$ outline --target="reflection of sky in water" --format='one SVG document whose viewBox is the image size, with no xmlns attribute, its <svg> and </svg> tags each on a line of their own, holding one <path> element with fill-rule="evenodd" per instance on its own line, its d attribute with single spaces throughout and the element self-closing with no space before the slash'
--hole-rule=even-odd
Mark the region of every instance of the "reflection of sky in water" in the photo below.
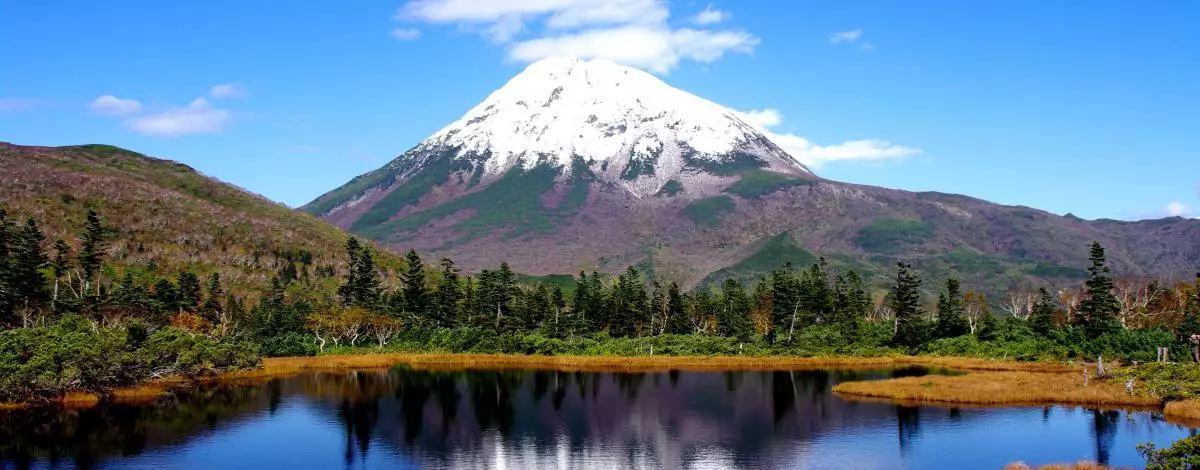
<svg viewBox="0 0 1200 470">
<path fill-rule="evenodd" d="M 250 386 L 225 384 L 213 390 L 182 392 L 174 405 L 102 407 L 75 415 L 0 415 L 0 459 L 27 462 L 17 467 L 46 468 L 52 446 L 61 463 L 78 462 L 88 467 L 86 455 L 97 455 L 102 468 L 192 469 L 197 468 L 363 468 L 825 468 L 854 469 L 998 468 L 1017 459 L 1034 464 L 1101 459 L 1115 465 L 1141 465 L 1135 446 L 1148 441 L 1164 446 L 1188 433 L 1187 429 L 1157 420 L 1149 413 L 1097 412 L 1076 408 L 951 409 L 842 401 L 828 392 L 833 385 L 850 377 L 867 378 L 884 374 L 821 372 L 688 372 L 637 374 L 588 374 L 545 372 L 478 372 L 436 373 L 394 370 L 386 372 L 312 374 Z M 31 433 L 31 424 L 56 421 L 67 424 L 60 436 Z"/>
</svg>

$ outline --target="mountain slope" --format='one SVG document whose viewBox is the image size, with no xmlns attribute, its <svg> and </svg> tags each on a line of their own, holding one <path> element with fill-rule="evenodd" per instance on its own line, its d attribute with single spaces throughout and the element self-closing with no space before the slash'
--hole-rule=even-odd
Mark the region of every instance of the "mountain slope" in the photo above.
<svg viewBox="0 0 1200 470">
<path fill-rule="evenodd" d="M 225 283 L 235 289 L 261 290 L 268 285 L 269 279 L 290 261 L 300 269 L 330 267 L 341 267 L 346 234 L 334 226 L 228 184 L 204 176 L 185 165 L 106 145 L 41 147 L 0 144 L 0 194 L 5 195 L 0 204 L 12 218 L 35 218 L 50 241 L 61 238 L 75 245 L 88 207 L 95 208 L 112 233 L 107 256 L 115 265 L 141 270 L 153 269 L 160 274 L 174 275 L 186 268 L 201 275 L 219 271 Z M 391 253 L 380 253 L 384 265 L 397 266 L 400 261 Z"/>
<path fill-rule="evenodd" d="M 931 280 L 952 274 L 979 288 L 996 292 L 1020 282 L 1072 283 L 1083 274 L 1089 242 L 1095 239 L 1108 246 L 1113 267 L 1121 274 L 1187 277 L 1200 265 L 1200 221 L 1178 219 L 1138 222 L 1086 221 L 1022 207 L 1002 206 L 959 195 L 909 192 L 829 181 L 817 177 L 730 109 L 673 88 L 645 72 L 600 60 L 549 59 L 533 64 L 463 116 L 381 168 L 357 178 L 306 205 L 303 210 L 382 242 L 453 258 L 470 269 L 507 261 L 516 269 L 533 274 L 573 273 L 582 269 L 614 272 L 629 264 L 640 265 L 655 276 L 695 286 L 726 276 L 754 278 L 784 259 L 807 260 L 819 255 L 883 283 L 900 257 L 913 261 Z"/>
</svg>

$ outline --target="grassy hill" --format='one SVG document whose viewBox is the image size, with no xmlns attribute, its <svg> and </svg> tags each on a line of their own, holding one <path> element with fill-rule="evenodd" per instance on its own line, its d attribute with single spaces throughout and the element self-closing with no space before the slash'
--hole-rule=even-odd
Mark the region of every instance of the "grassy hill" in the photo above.
<svg viewBox="0 0 1200 470">
<path fill-rule="evenodd" d="M 61 238 L 77 249 L 77 238 L 88 208 L 95 208 L 111 232 L 107 256 L 110 264 L 140 273 L 174 276 L 185 268 L 203 276 L 217 271 L 233 290 L 257 291 L 268 285 L 270 278 L 291 263 L 301 272 L 309 271 L 315 278 L 318 272 L 341 271 L 345 263 L 343 247 L 348 234 L 330 224 L 234 186 L 206 176 L 185 165 L 106 145 L 41 147 L 0 144 L 0 194 L 5 195 L 0 203 L 12 219 L 34 218 L 41 225 L 49 243 Z M 380 250 L 379 264 L 390 273 L 403 264 L 393 253 Z M 336 277 L 330 277 L 316 284 L 333 289 Z"/>
</svg>

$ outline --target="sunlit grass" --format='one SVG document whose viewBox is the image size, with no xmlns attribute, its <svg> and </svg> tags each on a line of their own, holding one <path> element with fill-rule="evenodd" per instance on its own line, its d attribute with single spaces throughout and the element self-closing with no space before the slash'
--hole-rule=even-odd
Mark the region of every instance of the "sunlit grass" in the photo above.
<svg viewBox="0 0 1200 470">
<path fill-rule="evenodd" d="M 976 372 L 955 376 L 910 377 L 885 380 L 841 383 L 834 387 L 834 392 L 842 395 L 912 401 L 985 405 L 1009 404 L 1013 405 L 1064 404 L 1108 406 L 1156 406 L 1161 404 L 1161 398 L 1126 393 L 1123 385 L 1094 379 L 1084 386 L 1081 370 L 1074 368 L 1073 372 L 1027 371 L 998 371 Z"/>
</svg>

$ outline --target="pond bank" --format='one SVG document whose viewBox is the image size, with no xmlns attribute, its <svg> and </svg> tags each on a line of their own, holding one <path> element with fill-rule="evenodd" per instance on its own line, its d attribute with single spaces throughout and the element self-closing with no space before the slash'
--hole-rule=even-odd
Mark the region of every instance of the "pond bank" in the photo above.
<svg viewBox="0 0 1200 470">
<path fill-rule="evenodd" d="M 459 370 L 472 368 L 515 369 L 531 368 L 587 372 L 646 372 L 674 370 L 714 371 L 729 370 L 805 370 L 834 368 L 854 369 L 916 366 L 971 371 L 967 374 L 951 376 L 935 375 L 838 384 L 833 391 L 841 396 L 911 402 L 980 405 L 1035 405 L 1058 404 L 1148 408 L 1161 406 L 1160 399 L 1126 394 L 1122 385 L 1092 379 L 1087 387 L 1082 386 L 1082 365 L 1024 362 L 953 357 L 892 356 L 888 357 L 837 357 L 727 356 L 707 357 L 685 356 L 552 356 L 382 353 L 376 354 L 265 358 L 261 369 L 240 371 L 204 379 L 200 381 L 255 380 L 288 376 L 312 371 L 385 368 L 403 364 L 416 369 Z M 174 378 L 148 382 L 136 387 L 115 390 L 106 398 L 116 402 L 141 402 L 154 400 L 173 389 L 193 382 L 184 379 Z M 1164 415 L 1200 421 L 1200 399 L 1168 403 Z M 91 407 L 102 400 L 100 395 L 72 393 L 57 402 L 70 407 Z M 0 409 L 26 406 L 22 404 L 0 404 Z"/>
</svg>

